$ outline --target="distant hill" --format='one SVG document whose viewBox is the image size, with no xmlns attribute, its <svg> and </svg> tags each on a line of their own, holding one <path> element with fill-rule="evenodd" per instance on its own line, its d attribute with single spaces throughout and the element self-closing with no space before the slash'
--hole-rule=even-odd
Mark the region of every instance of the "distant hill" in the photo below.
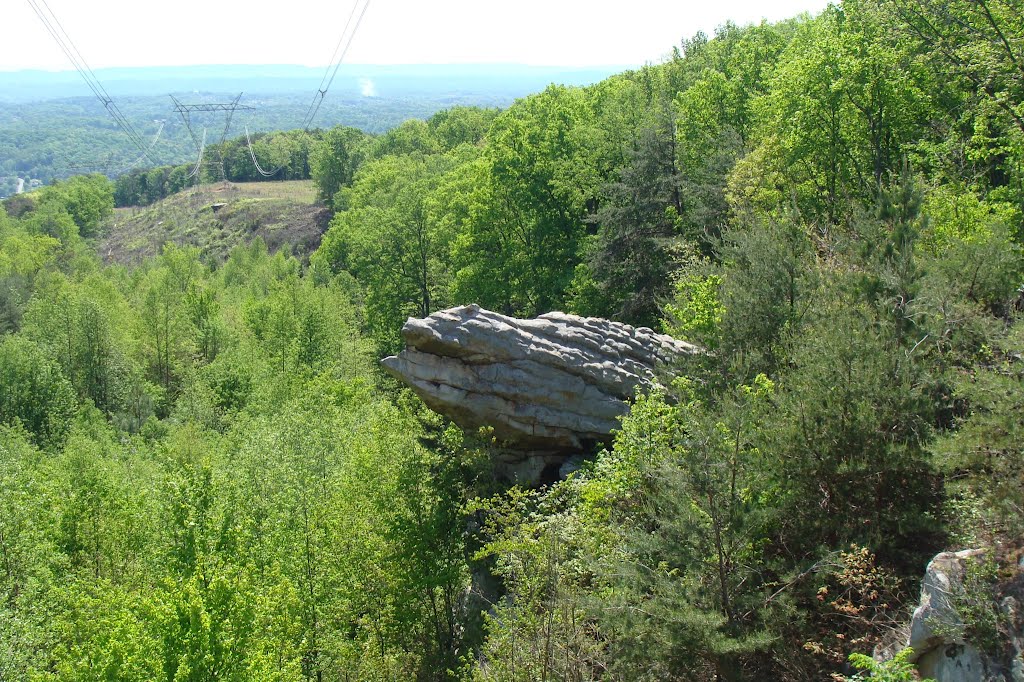
<svg viewBox="0 0 1024 682">
<path fill-rule="evenodd" d="M 208 66 L 99 69 L 95 74 L 146 143 L 157 145 L 153 151 L 158 164 L 179 164 L 195 158 L 195 145 L 175 113 L 169 95 L 173 94 L 187 103 L 228 102 L 242 92 L 242 104 L 255 108 L 235 115 L 231 135 L 241 135 L 246 126 L 251 132 L 293 129 L 300 126 L 323 76 L 323 69 L 284 65 L 236 66 Z M 0 73 L 0 198 L 15 191 L 17 179 L 47 181 L 96 170 L 114 177 L 132 167 L 141 154 L 75 72 L 18 71 Z M 411 118 L 427 118 L 439 110 L 458 105 L 504 107 L 551 84 L 584 85 L 596 82 L 620 70 L 616 67 L 581 69 L 500 64 L 482 65 L 424 65 L 402 66 L 342 65 L 312 125 L 325 128 L 340 124 L 357 127 L 372 133 L 381 133 Z M 218 139 L 226 121 L 223 113 L 193 115 L 192 121 L 198 130 L 209 128 L 210 140 Z"/>
<path fill-rule="evenodd" d="M 584 85 L 596 82 L 625 68 L 620 66 L 581 68 L 532 66 L 509 64 L 458 64 L 454 65 L 342 65 L 330 91 L 338 97 L 362 96 L 403 97 L 428 94 L 434 97 L 478 94 L 514 98 L 542 89 L 549 84 Z M 205 66 L 120 68 L 97 69 L 95 74 L 111 96 L 145 96 L 200 92 L 244 92 L 254 94 L 271 94 L 308 92 L 312 98 L 325 71 L 321 68 L 283 65 L 209 65 Z M 76 71 L 55 72 L 27 70 L 0 73 L 0 102 L 20 103 L 91 95 L 89 90 Z"/>
</svg>

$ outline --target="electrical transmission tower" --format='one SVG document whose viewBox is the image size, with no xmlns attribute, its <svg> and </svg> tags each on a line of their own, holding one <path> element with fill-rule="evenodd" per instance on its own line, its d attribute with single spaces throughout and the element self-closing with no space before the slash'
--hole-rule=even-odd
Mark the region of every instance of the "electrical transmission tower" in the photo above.
<svg viewBox="0 0 1024 682">
<path fill-rule="evenodd" d="M 221 180 L 227 182 L 224 154 L 224 145 L 235 112 L 240 110 L 247 111 L 255 111 L 254 107 L 240 104 L 242 92 L 233 101 L 226 103 L 210 103 L 188 104 L 182 103 L 172 95 L 171 98 L 175 106 L 174 111 L 179 114 L 189 133 L 197 149 L 199 156 L 196 166 L 191 175 L 198 173 L 201 167 L 206 141 L 206 130 L 204 129 L 201 142 L 193 127 L 191 117 L 192 113 L 201 113 L 222 112 L 226 113 L 225 124 L 218 147 L 218 158 L 209 164 L 218 168 Z"/>
</svg>

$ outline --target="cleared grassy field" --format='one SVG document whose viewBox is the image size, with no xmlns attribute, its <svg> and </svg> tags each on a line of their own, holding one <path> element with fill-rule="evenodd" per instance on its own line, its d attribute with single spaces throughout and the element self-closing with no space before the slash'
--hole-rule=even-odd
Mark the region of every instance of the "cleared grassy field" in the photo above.
<svg viewBox="0 0 1024 682">
<path fill-rule="evenodd" d="M 215 183 L 187 189 L 149 206 L 117 209 L 101 228 L 102 235 L 98 248 L 106 261 L 127 264 L 137 264 L 157 254 L 166 242 L 199 247 L 204 258 L 212 262 L 222 262 L 235 245 L 248 243 L 259 236 L 272 252 L 284 248 L 305 260 L 317 247 L 331 215 L 328 209 L 315 203 L 315 191 L 312 181 L 295 181 L 239 183 Z"/>
<path fill-rule="evenodd" d="M 315 204 L 316 192 L 312 180 L 297 180 L 293 181 L 278 181 L 235 183 L 227 183 L 226 188 L 222 182 L 202 187 L 205 191 L 228 194 L 235 198 L 260 198 L 285 199 L 295 203 L 310 205 Z"/>
</svg>

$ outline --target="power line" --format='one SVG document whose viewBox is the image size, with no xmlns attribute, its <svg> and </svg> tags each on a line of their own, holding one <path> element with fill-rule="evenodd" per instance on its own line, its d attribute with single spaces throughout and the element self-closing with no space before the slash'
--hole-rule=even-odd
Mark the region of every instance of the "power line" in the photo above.
<svg viewBox="0 0 1024 682">
<path fill-rule="evenodd" d="M 56 167 L 63 171 L 83 171 L 96 172 L 101 171 L 106 175 L 114 174 L 119 175 L 138 166 L 148 155 L 143 153 L 133 161 L 121 164 L 115 164 L 114 159 L 115 154 L 112 152 L 107 155 L 105 163 L 80 164 L 72 162 L 69 156 L 61 154 L 65 162 Z M 160 120 L 159 127 L 147 149 L 151 153 L 159 142 L 167 122 Z"/>
<path fill-rule="evenodd" d="M 192 171 L 186 176 L 189 178 L 195 177 L 198 173 L 202 164 L 205 147 L 207 129 L 204 127 L 202 141 L 199 147 L 199 152 L 196 164 Z"/>
<path fill-rule="evenodd" d="M 198 150 L 200 146 L 200 142 L 196 137 L 190 123 L 190 115 L 195 107 L 195 105 L 184 105 L 177 100 L 173 95 L 169 95 L 175 105 L 174 111 L 180 115 L 181 115 L 184 123 L 196 149 Z"/>
<path fill-rule="evenodd" d="M 363 18 L 370 4 L 370 0 L 356 0 L 351 9 L 344 28 L 312 101 L 304 117 L 302 127 L 304 132 L 308 132 L 310 126 L 315 118 L 324 99 L 333 82 Z M 272 177 L 280 171 L 283 165 L 278 166 L 271 171 L 264 170 L 256 157 L 247 123 L 245 131 L 247 145 L 250 157 L 258 173 L 264 177 Z"/>
<path fill-rule="evenodd" d="M 237 97 L 232 102 L 227 112 L 226 120 L 225 124 L 218 147 L 221 176 L 222 181 L 227 182 L 227 178 L 225 160 L 225 143 L 235 111 L 240 108 L 239 103 L 243 93 L 239 93 Z"/>
<path fill-rule="evenodd" d="M 84 58 L 56 15 L 45 0 L 40 0 L 43 5 L 56 24 L 61 36 L 65 39 L 67 43 L 87 72 L 106 101 L 112 101 L 93 71 Z M 134 127 L 132 131 L 134 134 Z"/>
<path fill-rule="evenodd" d="M 303 130 L 308 132 L 310 126 L 315 118 L 324 99 L 335 77 L 365 14 L 370 4 L 370 0 L 357 0 L 353 6 L 340 38 L 336 46 L 317 91 L 314 96 L 303 122 Z M 353 27 L 352 20 L 361 3 L 362 7 Z M 351 34 L 348 30 L 352 26 Z"/>
<path fill-rule="evenodd" d="M 319 85 L 303 120 L 302 127 L 304 132 L 308 132 L 334 80 L 370 4 L 370 0 L 356 0 L 351 9 L 344 28 Z M 246 141 L 250 157 L 258 173 L 264 177 L 272 177 L 280 171 L 283 165 L 279 165 L 271 171 L 264 170 L 256 157 L 247 123 L 245 127 Z"/>
<path fill-rule="evenodd" d="M 279 172 L 284 165 L 279 165 L 272 171 L 265 171 L 260 165 L 255 155 L 248 128 L 246 124 L 245 131 L 246 139 L 250 156 L 257 171 L 264 177 L 271 177 Z"/>
<path fill-rule="evenodd" d="M 121 113 L 92 70 L 45 0 L 41 0 L 47 12 L 42 10 L 35 0 L 28 0 L 31 6 L 46 28 L 75 67 L 98 99 L 119 126 L 140 150 L 145 151 L 144 143 L 127 118 Z"/>
<path fill-rule="evenodd" d="M 224 143 L 234 115 L 235 111 L 239 109 L 252 110 L 253 108 L 246 105 L 240 105 L 239 102 L 243 93 L 239 93 L 226 109 L 227 113 L 226 122 L 221 138 L 220 144 L 223 145 Z"/>
<path fill-rule="evenodd" d="M 152 163 L 156 163 L 151 156 L 143 140 L 109 95 L 68 34 L 55 14 L 45 0 L 26 0 L 41 22 L 78 72 L 96 97 L 121 129 L 133 143 Z"/>
<path fill-rule="evenodd" d="M 123 167 L 116 172 L 121 174 L 136 167 L 144 159 L 149 157 L 149 152 L 151 152 L 159 141 L 165 125 L 165 121 L 160 121 L 160 126 L 158 129 L 153 141 L 145 152 L 127 166 Z"/>
<path fill-rule="evenodd" d="M 163 121 L 152 144 L 147 146 L 125 115 L 118 108 L 48 4 L 46 0 L 26 0 L 48 32 L 81 76 L 93 94 L 135 146 L 140 150 L 141 156 L 124 170 L 133 168 L 145 158 L 157 165 L 151 153 L 163 129 Z M 302 123 L 303 132 L 308 132 L 340 68 L 370 4 L 370 0 L 355 0 L 341 35 Z M 183 104 L 173 97 L 176 112 L 182 117 L 199 155 L 196 165 L 188 177 L 193 177 L 201 168 L 206 142 L 207 128 L 200 142 L 191 124 L 191 114 L 197 112 L 223 111 L 228 114 L 220 142 L 221 156 L 220 162 L 221 174 L 226 177 L 223 148 L 235 111 L 239 109 L 253 110 L 253 107 L 239 105 L 240 95 L 230 103 L 204 104 Z M 247 125 L 245 126 L 246 139 L 250 156 L 258 172 L 265 177 L 275 175 L 282 166 L 268 172 L 261 167 L 256 157 Z"/>
<path fill-rule="evenodd" d="M 76 171 L 97 172 L 102 171 L 105 176 L 113 164 L 114 158 L 114 152 L 108 154 L 104 163 L 100 164 L 95 163 L 87 164 L 74 163 L 67 155 L 61 154 L 63 159 L 63 163 L 54 167 L 62 171 Z"/>
<path fill-rule="evenodd" d="M 331 68 L 335 61 L 343 40 L 347 34 L 353 18 L 358 7 L 359 2 L 356 0 L 353 4 L 349 15 L 338 42 L 335 47 L 324 73 L 308 109 L 303 119 L 303 128 L 306 129 L 314 114 L 314 110 L 326 94 L 326 90 L 324 86 Z"/>
<path fill-rule="evenodd" d="M 65 43 L 60 39 L 56 29 L 37 4 L 32 0 L 28 0 L 29 4 L 46 29 L 55 40 L 60 48 L 65 54 L 82 76 L 88 86 L 97 98 L 103 100 L 102 96 L 92 81 L 82 68 L 76 58 Z"/>
</svg>

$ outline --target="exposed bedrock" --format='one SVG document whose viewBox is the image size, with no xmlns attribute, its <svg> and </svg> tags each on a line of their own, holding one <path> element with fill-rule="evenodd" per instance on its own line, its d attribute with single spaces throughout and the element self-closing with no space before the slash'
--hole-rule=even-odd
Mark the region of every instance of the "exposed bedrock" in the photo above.
<svg viewBox="0 0 1024 682">
<path fill-rule="evenodd" d="M 636 392 L 650 389 L 656 383 L 659 370 L 699 350 L 695 346 L 655 332 L 607 320 L 553 312 L 528 320 L 509 317 L 470 305 L 437 312 L 424 319 L 408 319 L 401 332 L 408 347 L 398 355 L 383 359 L 383 366 L 392 375 L 410 386 L 430 408 L 448 417 L 468 432 L 489 425 L 505 448 L 506 473 L 523 482 L 533 482 L 562 465 L 570 455 L 591 450 L 595 444 L 607 441 Z"/>
</svg>

